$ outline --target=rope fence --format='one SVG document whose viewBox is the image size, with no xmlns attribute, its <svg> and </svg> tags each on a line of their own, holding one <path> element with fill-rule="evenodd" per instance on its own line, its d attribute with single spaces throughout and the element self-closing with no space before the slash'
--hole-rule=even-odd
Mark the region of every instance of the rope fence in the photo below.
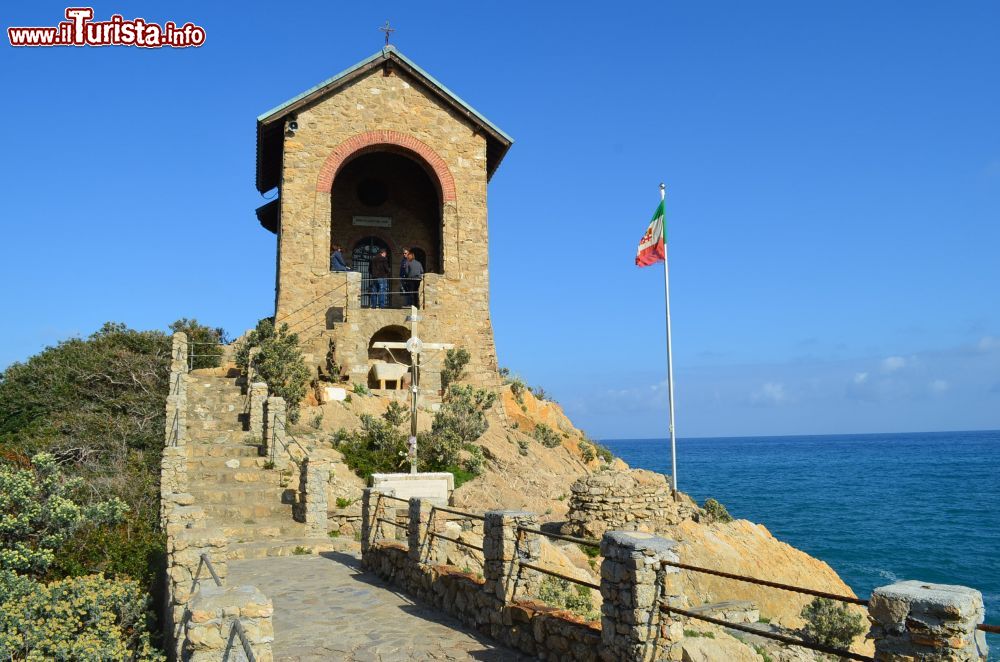
<svg viewBox="0 0 1000 662">
<path fill-rule="evenodd" d="M 846 650 L 814 643 L 788 636 L 757 629 L 744 624 L 732 623 L 724 620 L 661 604 L 661 611 L 707 622 L 727 628 L 801 647 L 837 656 L 841 658 L 866 662 L 873 662 L 875 658 L 862 655 Z"/>
</svg>

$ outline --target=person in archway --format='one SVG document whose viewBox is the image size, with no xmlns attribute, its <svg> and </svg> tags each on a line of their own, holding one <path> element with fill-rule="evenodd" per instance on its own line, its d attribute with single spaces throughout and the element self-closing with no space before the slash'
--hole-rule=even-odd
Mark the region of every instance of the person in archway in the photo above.
<svg viewBox="0 0 1000 662">
<path fill-rule="evenodd" d="M 330 259 L 330 267 L 331 271 L 347 271 L 349 270 L 344 260 L 342 253 L 342 247 L 338 244 L 334 244 L 332 247 Z"/>
<path fill-rule="evenodd" d="M 403 282 L 407 284 L 408 297 L 407 295 L 407 305 L 419 307 L 419 291 L 420 285 L 424 272 L 423 266 L 411 249 L 407 249 L 406 256 L 407 260 L 406 275 L 406 280 Z"/>
<path fill-rule="evenodd" d="M 381 248 L 376 256 L 372 257 L 369 263 L 369 288 L 371 304 L 372 308 L 387 308 L 388 279 L 390 272 L 386 248 Z"/>
</svg>

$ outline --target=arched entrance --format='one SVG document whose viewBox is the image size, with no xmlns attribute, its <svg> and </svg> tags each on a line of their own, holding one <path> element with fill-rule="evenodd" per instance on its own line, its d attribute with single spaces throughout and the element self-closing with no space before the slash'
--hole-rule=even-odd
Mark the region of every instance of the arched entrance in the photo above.
<svg viewBox="0 0 1000 662">
<path fill-rule="evenodd" d="M 404 376 L 409 374 L 409 368 L 411 360 L 411 354 L 406 349 L 396 349 L 390 350 L 375 348 L 374 344 L 380 342 L 406 342 L 410 337 L 410 330 L 405 327 L 397 325 L 390 325 L 380 329 L 369 339 L 368 362 L 370 367 L 368 375 L 368 386 L 373 389 L 387 388 L 390 382 L 397 389 L 402 389 Z"/>
<path fill-rule="evenodd" d="M 401 248 L 409 246 L 419 247 L 424 254 L 421 260 L 425 273 L 442 273 L 442 213 L 441 188 L 432 176 L 433 170 L 416 155 L 388 145 L 367 149 L 348 159 L 337 171 L 330 190 L 331 200 L 330 243 L 353 248 L 352 268 L 366 276 L 368 262 L 377 248 L 386 248 L 396 267 L 390 270 L 392 277 L 397 277 Z M 390 281 L 390 291 L 399 291 L 399 281 Z"/>
</svg>

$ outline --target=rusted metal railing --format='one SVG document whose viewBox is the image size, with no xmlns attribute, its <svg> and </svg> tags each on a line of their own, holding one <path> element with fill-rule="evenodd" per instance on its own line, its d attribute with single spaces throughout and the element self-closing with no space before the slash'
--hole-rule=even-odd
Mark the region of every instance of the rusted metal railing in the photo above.
<svg viewBox="0 0 1000 662">
<path fill-rule="evenodd" d="M 432 506 L 432 510 L 441 511 L 460 516 L 464 518 L 476 519 L 481 521 L 485 521 L 485 516 L 461 511 L 442 506 Z"/>
<path fill-rule="evenodd" d="M 866 662 L 872 662 L 875 658 L 854 653 L 848 650 L 817 644 L 788 636 L 754 628 L 747 625 L 730 622 L 690 611 L 661 604 L 660 608 L 663 612 L 675 614 L 707 622 L 727 628 L 736 630 L 793 645 L 837 656 L 841 658 Z"/>
<path fill-rule="evenodd" d="M 816 590 L 759 579 L 751 577 L 675 562 L 661 561 L 662 564 L 677 568 L 721 577 L 769 587 L 787 591 L 799 593 L 862 606 L 868 606 L 868 600 L 854 597 L 844 596 Z"/>
</svg>

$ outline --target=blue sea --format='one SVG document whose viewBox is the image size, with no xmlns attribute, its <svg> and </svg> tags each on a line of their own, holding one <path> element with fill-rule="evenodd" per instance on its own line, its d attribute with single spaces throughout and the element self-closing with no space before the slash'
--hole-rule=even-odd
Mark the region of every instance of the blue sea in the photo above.
<svg viewBox="0 0 1000 662">
<path fill-rule="evenodd" d="M 709 496 L 721 501 L 733 516 L 764 524 L 776 537 L 828 563 L 858 595 L 866 598 L 874 587 L 906 579 L 970 586 L 983 592 L 987 623 L 1000 624 L 1000 431 L 677 439 L 679 489 L 702 503 Z M 622 439 L 602 441 L 631 466 L 670 474 L 669 440 Z M 1000 636 L 990 636 L 991 659 L 1000 660 Z"/>
</svg>

